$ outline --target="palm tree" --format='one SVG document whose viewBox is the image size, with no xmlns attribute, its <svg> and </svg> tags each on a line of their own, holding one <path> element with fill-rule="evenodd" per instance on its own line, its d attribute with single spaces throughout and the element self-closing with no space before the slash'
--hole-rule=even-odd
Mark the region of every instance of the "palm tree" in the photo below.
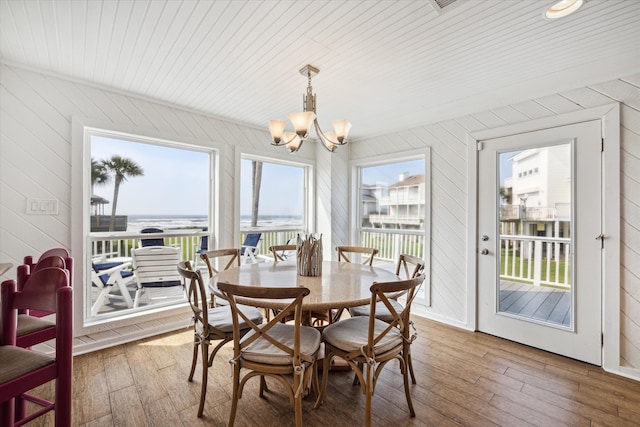
<svg viewBox="0 0 640 427">
<path fill-rule="evenodd" d="M 110 177 L 107 170 L 104 166 L 103 162 L 95 160 L 92 157 L 91 162 L 91 191 L 93 195 L 93 190 L 95 185 L 104 185 L 109 181 Z"/>
<path fill-rule="evenodd" d="M 112 172 L 114 175 L 114 193 L 112 205 L 112 211 L 110 221 L 109 230 L 114 232 L 115 224 L 115 219 L 119 189 L 121 183 L 127 180 L 127 177 L 132 177 L 145 175 L 143 169 L 133 160 L 116 155 L 113 155 L 110 159 L 102 161 L 102 165 L 106 171 Z"/>
<path fill-rule="evenodd" d="M 251 227 L 256 227 L 258 219 L 258 213 L 260 193 L 262 174 L 262 167 L 263 163 L 259 161 L 252 161 L 252 183 L 253 193 L 252 208 Z"/>
</svg>

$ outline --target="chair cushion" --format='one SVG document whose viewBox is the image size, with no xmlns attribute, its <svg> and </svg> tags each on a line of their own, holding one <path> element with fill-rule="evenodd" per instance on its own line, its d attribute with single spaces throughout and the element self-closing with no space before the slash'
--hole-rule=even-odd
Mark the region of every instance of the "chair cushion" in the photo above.
<svg viewBox="0 0 640 427">
<path fill-rule="evenodd" d="M 210 327 L 215 328 L 225 333 L 233 331 L 233 323 L 230 306 L 219 306 L 208 310 L 208 319 Z M 255 324 L 261 324 L 263 320 L 263 315 L 257 308 L 245 305 L 238 305 L 238 308 L 250 318 Z M 249 327 L 245 321 L 240 316 L 240 330 L 248 329 Z M 202 332 L 202 328 L 198 325 L 198 332 Z"/>
<path fill-rule="evenodd" d="M 28 350 L 13 346 L 3 345 L 0 348 L 0 359 L 2 362 L 2 369 L 0 369 L 0 384 L 3 384 L 11 380 L 55 362 L 55 358 L 35 351 Z"/>
<path fill-rule="evenodd" d="M 178 280 L 170 280 L 166 281 L 148 282 L 141 283 L 145 287 L 165 287 L 182 286 L 182 281 Z"/>
<path fill-rule="evenodd" d="M 376 318 L 384 321 L 389 322 L 393 321 L 393 317 L 387 307 L 381 302 L 376 303 Z M 370 305 L 365 305 L 354 307 L 349 309 L 349 312 L 352 317 L 361 316 L 369 316 L 370 312 Z M 396 311 L 396 312 L 400 313 L 404 308 L 400 303 L 395 300 L 391 299 L 389 301 Z"/>
<path fill-rule="evenodd" d="M 19 314 L 17 323 L 16 336 L 21 336 L 25 335 L 41 330 L 51 327 L 55 327 L 55 321 L 49 320 L 28 315 L 24 314 Z"/>
<path fill-rule="evenodd" d="M 242 357 L 246 360 L 259 363 L 275 365 L 292 365 L 292 356 L 271 344 L 270 342 L 263 338 L 259 338 L 242 350 Z M 313 356 L 319 351 L 321 339 L 321 335 L 319 331 L 312 327 L 300 326 L 300 352 L 308 356 Z M 292 348 L 294 345 L 294 325 L 278 323 L 268 330 L 268 334 L 278 341 Z M 242 340 L 242 342 L 255 334 L 255 331 L 250 331 Z"/>
<path fill-rule="evenodd" d="M 322 334 L 323 340 L 333 346 L 347 352 L 356 351 L 368 343 L 368 337 L 369 317 L 359 316 L 346 319 L 330 325 L 325 328 Z M 398 328 L 392 328 L 374 348 L 374 354 L 381 354 L 402 343 L 402 334 Z M 379 319 L 375 319 L 374 330 L 374 336 L 379 335 L 389 324 Z"/>
</svg>

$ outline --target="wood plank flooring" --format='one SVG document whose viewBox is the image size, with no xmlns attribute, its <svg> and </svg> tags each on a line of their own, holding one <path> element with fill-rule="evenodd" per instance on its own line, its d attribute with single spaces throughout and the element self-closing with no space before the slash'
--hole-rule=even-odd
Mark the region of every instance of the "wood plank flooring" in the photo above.
<svg viewBox="0 0 640 427">
<path fill-rule="evenodd" d="M 380 426 L 625 426 L 640 426 L 640 382 L 609 374 L 597 367 L 480 333 L 474 333 L 415 317 L 419 336 L 411 348 L 418 385 L 411 386 L 416 418 L 409 417 L 397 363 L 389 364 L 379 379 L 373 404 L 373 425 Z M 200 386 L 198 367 L 194 382 L 187 382 L 192 352 L 192 331 L 185 330 L 139 341 L 76 357 L 74 361 L 74 426 L 227 426 L 230 403 L 231 378 L 228 361 L 232 352 L 230 345 L 223 347 L 210 370 L 207 399 L 202 419 L 196 417 Z M 303 401 L 303 421 L 305 426 L 354 426 L 364 424 L 364 399 L 358 387 L 353 386 L 350 372 L 331 372 L 324 406 L 313 410 L 313 397 Z M 295 426 L 293 410 L 283 389 L 274 381 L 264 399 L 258 398 L 257 380 L 251 379 L 239 404 L 236 426 Z M 48 415 L 28 424 L 32 426 L 53 425 L 52 415 Z M 39 390 L 46 396 L 53 392 L 49 384 Z"/>
</svg>

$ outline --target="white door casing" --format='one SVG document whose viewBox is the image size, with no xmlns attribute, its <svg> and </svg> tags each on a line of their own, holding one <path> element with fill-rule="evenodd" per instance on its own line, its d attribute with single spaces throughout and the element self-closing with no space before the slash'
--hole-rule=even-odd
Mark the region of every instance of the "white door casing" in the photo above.
<svg viewBox="0 0 640 427">
<path fill-rule="evenodd" d="M 602 365 L 605 370 L 624 375 L 620 359 L 620 193 L 620 106 L 616 103 L 538 119 L 470 133 L 467 137 L 469 161 L 468 166 L 468 181 L 467 278 L 467 328 L 477 331 L 479 323 L 478 267 L 479 257 L 478 252 L 481 246 L 478 217 L 479 196 L 478 184 L 478 142 L 496 138 L 594 120 L 600 121 L 604 150 L 602 156 L 601 202 L 602 208 L 602 233 L 604 237 L 604 247 L 602 257 L 602 301 L 601 305 L 602 351 Z M 582 328 L 577 318 L 575 326 L 578 330 Z"/>
<path fill-rule="evenodd" d="M 478 156 L 478 234 L 490 237 L 486 242 L 479 238 L 478 273 L 478 328 L 482 331 L 549 351 L 598 365 L 601 363 L 601 242 L 595 238 L 601 234 L 601 137 L 600 120 L 586 122 L 481 141 L 482 147 Z M 562 291 L 570 302 L 567 325 L 533 320 L 522 316 L 504 312 L 499 306 L 499 298 L 505 293 L 499 291 L 500 278 L 497 272 L 500 265 L 500 252 L 498 222 L 499 213 L 498 192 L 499 187 L 497 158 L 500 152 L 514 152 L 536 148 L 542 150 L 554 146 L 565 146 L 570 149 L 568 170 L 561 173 L 569 175 L 572 198 L 571 244 L 564 248 L 572 254 L 567 265 L 573 266 L 570 276 L 571 291 Z M 536 290 L 534 286 L 525 284 L 524 289 Z M 519 249 L 522 257 L 527 247 Z M 552 187 L 543 186 L 548 193 Z"/>
</svg>

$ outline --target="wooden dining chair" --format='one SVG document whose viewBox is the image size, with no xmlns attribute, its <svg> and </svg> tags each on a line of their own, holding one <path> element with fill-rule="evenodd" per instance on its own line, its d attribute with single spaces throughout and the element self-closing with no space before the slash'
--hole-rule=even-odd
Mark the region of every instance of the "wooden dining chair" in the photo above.
<svg viewBox="0 0 640 427">
<path fill-rule="evenodd" d="M 189 261 L 183 261 L 178 264 L 178 271 L 187 283 L 187 296 L 193 313 L 194 331 L 194 348 L 190 373 L 188 379 L 189 383 L 193 380 L 198 358 L 198 352 L 202 352 L 202 379 L 198 412 L 197 416 L 202 417 L 206 396 L 208 376 L 208 369 L 212 366 L 215 356 L 222 346 L 234 338 L 234 326 L 231 316 L 232 311 L 229 306 L 221 306 L 213 308 L 208 307 L 205 285 L 200 270 L 193 270 Z M 261 324 L 263 317 L 259 310 L 254 307 L 241 306 L 240 310 L 251 322 Z M 238 334 L 243 335 L 251 329 L 247 324 L 242 321 L 238 325 Z M 209 354 L 209 347 L 214 340 L 219 342 Z"/>
<path fill-rule="evenodd" d="M 280 245 L 274 245 L 269 247 L 269 251 L 273 254 L 274 262 L 284 261 L 290 257 L 293 250 L 294 254 L 298 247 L 294 244 L 284 244 Z"/>
<path fill-rule="evenodd" d="M 233 267 L 239 267 L 241 259 L 240 253 L 240 249 L 236 248 L 222 248 L 224 249 L 211 250 L 201 254 L 200 257 L 204 262 L 207 268 L 210 281 L 220 270 L 215 267 L 216 261 L 217 261 L 218 266 L 224 264 L 224 268 L 221 270 L 226 270 Z M 210 307 L 216 307 L 216 300 L 214 294 L 211 292 L 210 299 Z M 227 303 L 223 301 L 223 306 Z"/>
<path fill-rule="evenodd" d="M 395 272 L 395 274 L 406 279 L 414 278 L 424 273 L 425 261 L 415 256 L 407 254 L 400 254 Z M 376 307 L 376 318 L 388 322 L 392 322 L 394 318 L 392 314 L 382 302 L 379 302 Z M 349 313 L 351 317 L 360 316 L 370 316 L 370 305 L 364 305 L 350 308 Z M 403 308 L 402 304 L 398 302 L 397 298 L 389 299 L 390 303 L 396 312 L 401 312 Z M 411 355 L 409 353 L 408 364 L 412 383 L 416 385 L 416 380 L 412 363 Z"/>
<path fill-rule="evenodd" d="M 348 318 L 329 325 L 323 330 L 322 337 L 325 347 L 323 366 L 322 383 L 315 407 L 321 406 L 328 381 L 328 374 L 333 357 L 339 357 L 345 360 L 355 372 L 365 398 L 365 426 L 371 426 L 372 398 L 377 380 L 381 371 L 389 361 L 398 360 L 403 378 L 404 390 L 411 417 L 415 416 L 409 385 L 409 348 L 416 335 L 411 333 L 410 318 L 410 308 L 418 287 L 422 284 L 425 277 L 421 275 L 411 279 L 388 282 L 373 283 L 370 289 L 371 294 L 370 307 L 371 316 L 366 317 L 362 316 Z M 381 301 L 389 311 L 394 319 L 390 323 L 376 318 L 376 308 Z M 391 303 L 391 297 L 400 293 L 407 293 L 407 303 L 399 313 Z"/>
<path fill-rule="evenodd" d="M 349 256 L 353 256 L 350 254 L 355 254 L 363 257 L 362 264 L 367 264 L 371 266 L 373 262 L 374 258 L 378 253 L 378 249 L 374 248 L 354 246 L 337 246 L 336 249 L 338 253 L 338 262 L 352 262 Z"/>
<path fill-rule="evenodd" d="M 238 403 L 247 380 L 258 375 L 260 379 L 259 393 L 262 398 L 267 388 L 265 377 L 273 378 L 283 385 L 295 409 L 295 421 L 297 427 L 302 427 L 302 399 L 310 380 L 317 396 L 318 384 L 316 362 L 320 347 L 321 334 L 317 329 L 307 326 L 301 326 L 303 298 L 311 292 L 306 287 L 253 287 L 218 282 L 218 288 L 229 301 L 233 313 L 234 331 L 234 355 L 232 359 L 233 379 L 232 404 L 228 426 L 234 426 Z M 266 324 L 260 325 L 254 322 L 243 313 L 237 301 L 238 298 L 248 298 L 259 303 L 260 300 L 287 300 L 286 305 Z M 243 337 L 240 327 L 242 319 L 253 329 Z M 293 313 L 293 324 L 280 321 Z M 243 368 L 249 372 L 241 376 Z M 293 376 L 293 384 L 289 379 Z"/>
<path fill-rule="evenodd" d="M 43 268 L 33 273 L 21 290 L 17 290 L 17 283 L 12 280 L 4 281 L 1 286 L 1 317 L 0 322 L 2 326 L 0 352 L 0 425 L 6 426 L 22 425 L 51 410 L 55 410 L 55 425 L 59 427 L 71 426 L 72 416 L 73 331 L 73 290 L 69 285 L 69 276 L 66 270 L 59 268 Z M 17 340 L 17 319 L 19 309 L 34 309 L 56 313 L 55 338 L 55 355 L 50 355 L 16 346 Z M 54 402 L 29 393 L 32 389 L 55 379 L 55 391 Z M 43 407 L 27 416 L 25 400 Z"/>
<path fill-rule="evenodd" d="M 355 246 L 337 246 L 336 248 L 338 255 L 338 262 L 346 262 L 350 263 L 353 261 L 349 257 L 350 255 L 353 259 L 353 255 L 359 256 L 363 257 L 362 264 L 371 266 L 375 256 L 379 253 L 378 249 L 374 248 Z M 340 309 L 338 310 L 332 310 L 329 316 L 331 323 L 340 319 L 345 309 Z"/>
</svg>

